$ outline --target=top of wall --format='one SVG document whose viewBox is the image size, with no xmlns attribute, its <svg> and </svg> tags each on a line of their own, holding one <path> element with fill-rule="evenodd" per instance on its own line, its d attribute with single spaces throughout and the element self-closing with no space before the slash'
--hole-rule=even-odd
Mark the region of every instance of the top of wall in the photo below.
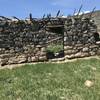
<svg viewBox="0 0 100 100">
<path fill-rule="evenodd" d="M 93 11 L 92 18 L 95 22 L 95 24 L 96 24 L 98 28 L 98 32 L 100 33 L 100 10 L 98 10 L 94 12 Z M 87 17 L 91 14 L 89 13 L 88 13 L 84 15 L 86 16 L 84 17 Z"/>
<path fill-rule="evenodd" d="M 98 31 L 100 33 L 100 10 L 94 11 L 92 15 L 92 18 L 95 21 L 95 23 L 97 26 L 98 27 Z M 58 17 L 51 17 L 50 20 L 52 20 L 53 23 L 53 26 L 55 24 L 56 25 L 58 20 L 59 21 L 59 19 L 62 20 L 62 22 L 64 22 L 64 20 L 66 20 L 67 19 L 67 17 L 60 17 L 58 16 Z M 38 19 L 38 18 L 33 18 L 34 22 L 40 22 L 41 23 L 44 24 L 44 25 L 47 24 L 48 21 L 49 21 L 49 19 L 48 18 L 45 18 L 43 19 L 41 18 L 41 19 Z M 21 19 L 19 19 L 15 17 L 11 19 L 5 17 L 3 18 L 0 16 L 0 22 L 3 19 L 3 21 L 8 20 L 10 23 L 11 21 L 17 21 Z M 89 17 L 90 13 L 84 14 L 84 17 Z M 22 21 L 25 21 L 25 22 L 28 21 L 28 23 L 30 23 L 30 19 L 22 20 Z M 32 16 L 31 16 L 32 17 Z M 44 20 L 45 20 L 45 21 Z M 44 22 L 43 22 L 44 21 Z M 44 22 L 45 22 L 45 23 Z M 56 23 L 55 23 L 56 22 Z M 61 23 L 60 24 L 61 24 Z"/>
</svg>

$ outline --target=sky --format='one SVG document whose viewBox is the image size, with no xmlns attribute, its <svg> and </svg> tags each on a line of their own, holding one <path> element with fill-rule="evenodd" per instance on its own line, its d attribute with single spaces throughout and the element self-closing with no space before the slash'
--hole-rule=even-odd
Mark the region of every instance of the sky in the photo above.
<svg viewBox="0 0 100 100">
<path fill-rule="evenodd" d="M 58 10 L 61 10 L 61 14 L 65 15 L 64 16 L 73 14 L 75 9 L 76 9 L 77 12 L 80 7 L 82 3 L 83 5 L 83 7 L 81 11 L 92 11 L 93 8 L 96 7 L 96 10 L 100 10 L 100 0 L 0 0 L 0 16 L 4 16 L 8 17 L 15 16 L 19 18 L 23 19 L 29 16 L 29 13 L 32 13 L 32 16 L 38 18 L 40 18 L 45 14 L 51 13 L 53 17 L 54 16 L 56 15 Z"/>
</svg>

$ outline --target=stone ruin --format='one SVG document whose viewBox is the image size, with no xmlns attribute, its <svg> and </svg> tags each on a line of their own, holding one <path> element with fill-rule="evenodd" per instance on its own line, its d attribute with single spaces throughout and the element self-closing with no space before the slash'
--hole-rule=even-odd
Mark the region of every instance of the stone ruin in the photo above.
<svg viewBox="0 0 100 100">
<path fill-rule="evenodd" d="M 97 27 L 94 22 L 94 21 L 89 18 L 80 18 L 74 17 L 76 18 L 69 18 L 65 21 L 64 28 L 64 51 L 65 57 L 69 59 L 76 58 L 87 57 L 91 56 L 98 55 L 100 54 L 100 43 L 99 34 L 97 32 Z"/>
<path fill-rule="evenodd" d="M 100 53 L 100 48 L 99 35 L 97 32 L 97 26 L 96 26 L 94 21 L 87 17 L 85 18 L 84 16 L 83 18 L 74 16 L 75 17 L 70 17 L 64 18 L 60 17 L 50 18 L 45 18 L 37 20 L 33 19 L 32 19 L 31 15 L 29 20 L 20 20 L 16 18 L 18 20 L 14 21 L 11 21 L 13 20 L 1 16 L 0 23 L 0 63 L 1 65 L 14 64 L 26 63 L 35 62 L 48 61 L 49 59 L 47 53 L 46 48 L 49 42 L 50 41 L 54 40 L 62 42 L 63 46 L 63 51 L 65 59 L 69 59 L 86 57 L 90 56 L 99 55 Z M 63 39 L 59 40 L 59 38 L 60 37 Z M 62 34 L 56 34 L 60 32 Z"/>
<path fill-rule="evenodd" d="M 1 17 L 2 19 L 0 21 L 0 63 L 1 65 L 14 64 L 26 63 L 42 61 L 46 61 L 48 60 L 47 57 L 46 46 L 47 46 L 49 41 L 51 41 L 51 40 L 59 37 L 59 34 L 56 34 L 53 32 L 46 31 L 43 26 L 43 20 L 34 20 L 30 18 L 29 20 L 17 20 L 13 21 L 10 19 L 5 18 L 7 17 Z M 46 22 L 49 20 L 45 21 Z"/>
</svg>

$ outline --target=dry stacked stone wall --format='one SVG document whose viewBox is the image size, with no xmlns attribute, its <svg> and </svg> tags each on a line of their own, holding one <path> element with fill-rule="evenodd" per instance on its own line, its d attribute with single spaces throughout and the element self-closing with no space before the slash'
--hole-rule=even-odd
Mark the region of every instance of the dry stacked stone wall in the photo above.
<svg viewBox="0 0 100 100">
<path fill-rule="evenodd" d="M 74 18 L 69 18 L 65 21 L 64 30 L 64 49 L 65 57 L 69 59 L 75 58 L 86 57 L 90 56 L 99 55 L 100 53 L 100 47 L 99 36 L 97 32 L 97 27 L 94 23 L 94 21 L 89 18 L 78 18 L 72 17 Z"/>
<path fill-rule="evenodd" d="M 53 32 L 51 32 L 42 27 L 41 29 L 41 24 L 39 21 L 27 20 L 19 20 L 15 21 L 7 20 L 0 20 L 0 63 L 1 65 L 12 64 L 16 64 L 29 62 L 33 62 L 46 61 L 48 60 L 46 48 L 51 42 L 50 41 L 54 40 L 60 37 L 63 37 L 64 42 L 60 40 L 60 42 L 63 42 L 64 50 L 64 55 L 66 59 L 70 59 L 75 58 L 85 57 L 97 55 L 100 55 L 100 41 L 99 36 L 97 32 L 97 26 L 96 26 L 94 21 L 89 18 L 81 18 L 74 16 L 76 17 L 69 17 L 65 19 L 58 19 L 58 21 L 61 21 L 61 26 L 60 28 L 56 26 L 60 26 L 60 25 L 50 24 L 50 28 L 52 25 Z M 54 33 L 58 28 L 60 29 L 62 30 L 62 35 L 60 34 Z M 55 43 L 59 43 L 59 39 L 56 41 L 53 42 Z M 45 27 L 47 26 L 45 25 L 44 25 Z"/>
<path fill-rule="evenodd" d="M 4 21 L 4 20 L 0 22 L 0 64 L 2 65 L 9 64 L 13 64 L 29 62 L 46 61 L 47 59 L 46 54 L 46 50 L 45 43 L 47 38 L 45 34 L 45 31 L 41 30 L 38 30 L 39 26 L 38 23 L 33 23 L 29 21 L 25 22 L 27 21 Z"/>
</svg>

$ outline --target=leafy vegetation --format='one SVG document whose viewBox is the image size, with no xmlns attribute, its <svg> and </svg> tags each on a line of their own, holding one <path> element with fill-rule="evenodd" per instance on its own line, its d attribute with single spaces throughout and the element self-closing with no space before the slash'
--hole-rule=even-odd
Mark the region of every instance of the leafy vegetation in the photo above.
<svg viewBox="0 0 100 100">
<path fill-rule="evenodd" d="M 47 48 L 47 51 L 50 51 L 56 53 L 62 50 L 63 50 L 63 45 L 61 44 L 57 45 L 53 44 L 51 46 L 50 44 Z"/>
<path fill-rule="evenodd" d="M 6 69 L 2 70 L 0 70 L 0 100 L 100 100 L 100 60 L 95 59 L 91 59 L 89 60 L 78 60 L 74 62 L 63 63 L 59 64 L 53 63 L 45 63 L 30 65 L 26 65 L 19 68 L 17 68 L 10 70 Z M 86 80 L 89 80 L 93 82 L 93 85 L 90 87 L 88 87 L 84 84 Z"/>
</svg>

